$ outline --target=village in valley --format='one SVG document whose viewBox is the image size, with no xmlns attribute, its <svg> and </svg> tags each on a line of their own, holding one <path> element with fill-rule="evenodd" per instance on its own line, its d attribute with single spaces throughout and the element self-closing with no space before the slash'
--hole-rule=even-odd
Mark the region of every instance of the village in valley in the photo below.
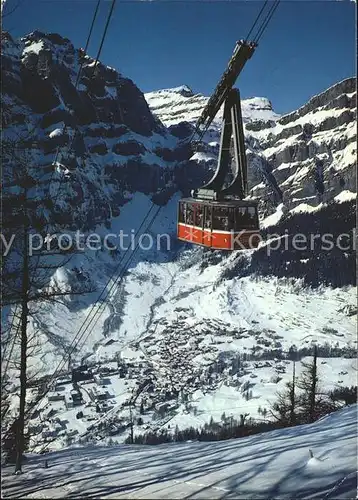
<svg viewBox="0 0 358 500">
<path fill-rule="evenodd" d="M 39 394 L 47 393 L 32 412 L 27 431 L 32 436 L 28 446 L 36 452 L 46 452 L 76 443 L 121 443 L 139 434 L 169 432 L 190 427 L 201 428 L 211 420 L 220 421 L 223 415 L 242 420 L 268 421 L 270 404 L 287 381 L 291 381 L 293 361 L 297 361 L 297 373 L 301 368 L 300 358 L 310 355 L 310 345 L 297 351 L 294 346 L 284 351 L 279 337 L 273 330 L 255 331 L 255 323 L 251 330 L 236 328 L 220 321 L 194 322 L 183 313 L 174 322 L 164 319 L 141 340 L 132 342 L 120 350 L 117 342 L 111 338 L 106 338 L 97 357 L 92 356 L 58 374 L 57 378 L 43 377 L 30 383 L 28 402 L 35 401 Z M 330 387 L 336 385 L 347 386 L 353 384 L 351 366 L 354 349 L 333 348 L 327 345 L 320 348 L 319 366 L 326 386 Z"/>
</svg>

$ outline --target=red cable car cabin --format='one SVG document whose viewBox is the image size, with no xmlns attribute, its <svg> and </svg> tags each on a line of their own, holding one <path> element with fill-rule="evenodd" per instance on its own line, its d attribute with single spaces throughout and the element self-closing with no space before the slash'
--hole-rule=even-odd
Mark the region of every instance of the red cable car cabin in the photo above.
<svg viewBox="0 0 358 500">
<path fill-rule="evenodd" d="M 179 203 L 178 227 L 177 234 L 179 240 L 185 241 L 215 249 L 228 250 L 242 250 L 246 248 L 256 248 L 260 240 L 258 212 L 258 203 L 254 200 L 246 200 L 248 188 L 247 163 L 240 94 L 238 90 L 231 87 L 255 49 L 257 44 L 241 40 L 236 46 L 232 57 L 226 70 L 198 120 L 192 137 L 197 134 L 201 140 L 223 103 L 224 106 L 220 146 L 217 168 L 211 180 L 200 188 L 192 192 L 192 198 L 182 199 Z M 226 180 L 231 172 L 231 180 L 227 185 Z M 234 153 L 232 158 L 232 148 Z"/>
<path fill-rule="evenodd" d="M 218 201 L 208 201 L 190 198 L 182 199 L 179 203 L 178 226 L 178 239 L 184 241 L 204 246 L 215 249 L 228 250 L 242 250 L 246 248 L 256 248 L 260 240 L 259 226 L 257 204 L 255 201 L 238 200 Z"/>
</svg>

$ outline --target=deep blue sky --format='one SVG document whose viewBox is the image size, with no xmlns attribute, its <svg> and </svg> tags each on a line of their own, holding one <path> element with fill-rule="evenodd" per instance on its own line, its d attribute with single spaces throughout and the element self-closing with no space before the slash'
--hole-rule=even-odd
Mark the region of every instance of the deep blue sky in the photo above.
<svg viewBox="0 0 358 500">
<path fill-rule="evenodd" d="M 263 3 L 259 0 L 235 1 L 129 1 L 117 0 L 116 5 L 100 60 L 134 80 L 143 92 L 187 84 L 195 91 L 208 95 L 212 92 L 232 53 L 236 40 L 245 37 Z M 355 3 L 348 0 L 338 1 L 297 1 L 282 0 L 255 53 L 249 61 L 237 82 L 243 98 L 255 96 L 267 96 L 272 102 L 276 112 L 285 113 L 293 110 L 304 104 L 311 96 L 317 94 L 338 81 L 355 74 Z M 20 2 L 16 11 L 4 18 L 3 29 L 9 29 L 14 36 L 20 36 L 36 29 L 47 32 L 56 32 L 71 39 L 76 47 L 84 47 L 96 0 L 8 0 L 4 13 L 9 12 Z M 108 0 L 103 1 L 89 49 L 90 56 L 96 54 L 110 4 Z"/>
</svg>

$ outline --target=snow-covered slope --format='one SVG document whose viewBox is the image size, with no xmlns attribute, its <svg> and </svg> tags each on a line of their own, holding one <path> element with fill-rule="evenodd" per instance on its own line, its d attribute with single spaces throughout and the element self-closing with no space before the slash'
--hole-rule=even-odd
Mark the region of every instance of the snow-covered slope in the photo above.
<svg viewBox="0 0 358 500">
<path fill-rule="evenodd" d="M 105 375 L 111 411 L 99 417 L 87 392 L 99 385 L 94 378 L 80 387 L 88 408 L 81 407 L 83 418 L 76 419 L 79 408 L 68 410 L 64 402 L 53 402 L 46 397 L 41 407 L 44 416 L 53 411 L 63 428 L 58 426 L 53 437 L 47 438 L 46 433 L 54 425 L 36 417 L 30 423 L 39 429 L 32 443 L 39 451 L 47 440 L 51 449 L 63 446 L 71 433 L 76 441 L 83 436 L 92 439 L 99 433 L 103 439 L 114 426 L 117 430 L 115 439 L 121 442 L 127 437 L 129 417 L 128 403 L 137 387 L 149 382 L 150 386 L 141 394 L 133 411 L 136 420 L 139 416 L 145 424 L 135 425 L 135 433 L 166 426 L 185 428 L 191 425 L 200 427 L 212 418 L 219 419 L 222 413 L 235 416 L 243 412 L 259 418 L 259 407 L 267 409 L 292 375 L 292 356 L 299 360 L 311 355 L 314 342 L 319 345 L 319 374 L 324 390 L 354 385 L 356 377 L 354 358 L 356 351 L 356 289 L 352 286 L 342 288 L 320 287 L 314 290 L 304 285 L 304 280 L 254 276 L 252 271 L 242 272 L 253 257 L 250 252 L 227 255 L 212 254 L 201 249 L 166 251 L 165 246 L 162 251 L 138 252 L 126 276 L 108 299 L 94 329 L 90 329 L 72 356 L 72 362 L 86 362 L 95 373 Z M 42 373 L 52 373 L 90 310 L 93 301 L 82 303 L 82 307 L 74 307 L 69 303 L 41 309 L 34 317 L 31 329 L 40 328 L 41 351 L 28 362 L 34 371 L 42 366 Z M 89 252 L 81 260 L 82 270 L 90 273 L 101 291 L 113 266 L 104 251 L 93 255 Z M 126 230 L 125 223 L 139 225 L 140 219 L 129 215 L 142 213 L 150 203 L 146 197 L 138 194 L 124 208 L 117 222 Z M 153 226 L 151 235 L 161 234 L 166 226 L 175 242 L 175 204 L 169 203 L 163 210 L 161 218 Z M 303 263 L 303 272 L 310 272 L 308 263 Z M 104 423 L 100 432 L 96 420 Z M 116 232 L 115 219 L 111 228 Z M 248 386 L 252 394 L 247 398 Z M 297 361 L 297 373 L 301 369 Z M 109 368 L 111 373 L 102 372 Z M 286 275 L 290 266 L 286 265 Z"/>
<path fill-rule="evenodd" d="M 197 498 L 223 499 L 292 498 L 342 499 L 355 498 L 357 485 L 357 406 L 353 406 L 327 416 L 313 424 L 294 427 L 244 438 L 212 443 L 197 442 L 152 446 L 76 447 L 45 455 L 49 469 L 44 469 L 44 456 L 30 456 L 27 473 L 20 477 L 12 476 L 9 469 L 4 471 L 3 485 L 3 498 L 67 498 L 75 497 L 98 498 Z"/>
</svg>

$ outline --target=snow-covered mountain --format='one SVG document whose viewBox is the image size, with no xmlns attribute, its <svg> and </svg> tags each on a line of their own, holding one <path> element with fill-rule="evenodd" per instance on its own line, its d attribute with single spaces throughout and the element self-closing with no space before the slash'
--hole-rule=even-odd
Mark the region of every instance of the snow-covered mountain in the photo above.
<svg viewBox="0 0 358 500">
<path fill-rule="evenodd" d="M 201 94 L 195 94 L 188 86 L 184 85 L 176 88 L 167 89 L 146 93 L 145 97 L 153 113 L 158 116 L 165 125 L 169 127 L 185 121 L 195 125 L 204 107 L 207 103 L 209 99 Z M 255 98 L 243 100 L 242 105 L 242 114 L 244 122 L 248 122 L 260 120 L 265 121 L 274 121 L 281 117 L 273 111 L 271 103 L 268 99 L 255 97 Z M 222 109 L 213 122 L 221 128 Z"/>
<path fill-rule="evenodd" d="M 356 307 L 353 246 L 325 248 L 321 241 L 302 251 L 292 247 L 292 236 L 298 232 L 310 235 L 330 233 L 335 242 L 346 232 L 351 237 L 355 219 L 354 200 L 354 138 L 353 79 L 342 81 L 290 115 L 279 118 L 266 98 L 253 98 L 243 102 L 252 195 L 260 198 L 264 241 L 257 251 L 222 253 L 183 245 L 176 240 L 177 204 L 181 191 L 201 183 L 214 167 L 218 151 L 220 116 L 215 120 L 200 151 L 189 160 L 190 150 L 185 141 L 207 99 L 185 86 L 144 95 L 131 80 L 99 62 L 95 69 L 93 59 L 74 48 L 70 41 L 58 35 L 35 32 L 17 41 L 4 33 L 2 44 L 4 142 L 23 146 L 15 150 L 25 151 L 32 194 L 36 202 L 32 223 L 41 228 L 49 220 L 47 231 L 55 224 L 67 233 L 99 234 L 102 242 L 111 232 L 114 245 L 121 230 L 128 235 L 127 249 L 86 248 L 52 273 L 51 284 L 74 286 L 80 277 L 90 282 L 97 291 L 82 297 L 69 296 L 63 302 L 37 304 L 29 323 L 29 334 L 35 334 L 39 344 L 29 361 L 30 370 L 48 376 L 62 359 L 66 360 L 62 375 L 66 380 L 59 380 L 31 422 L 39 450 L 45 441 L 54 440 L 52 447 L 62 447 L 69 436 L 77 441 L 83 434 L 95 438 L 101 429 L 124 426 L 117 439 L 125 439 L 128 422 L 128 403 L 137 388 L 147 384 L 133 411 L 149 429 L 177 423 L 181 425 L 201 425 L 217 414 L 248 411 L 254 418 L 291 376 L 292 350 L 301 359 L 310 355 L 312 343 L 318 343 L 325 388 L 354 384 L 355 374 L 352 358 L 356 351 Z M 7 195 L 19 193 L 17 156 L 5 151 L 3 181 Z M 75 336 L 105 287 L 110 291 L 96 320 L 70 354 Z M 73 387 L 68 377 L 75 362 L 86 362 L 96 377 Z M 144 234 L 155 243 L 149 249 L 139 248 L 132 257 L 130 235 Z M 71 390 L 81 391 L 83 417 L 76 418 L 79 408 L 71 406 Z M 95 400 L 105 384 L 108 402 L 97 411 Z M 142 225 L 144 215 L 161 207 L 151 226 Z M 4 324 L 12 320 L 8 308 L 4 308 Z M 82 75 L 76 88 L 77 73 L 82 64 Z M 36 382 L 32 394 L 42 386 Z M 11 337 L 1 338 L 8 346 Z M 16 395 L 10 403 L 16 409 Z M 11 377 L 17 375 L 10 365 Z M 144 431 L 140 424 L 134 432 Z"/>
</svg>

